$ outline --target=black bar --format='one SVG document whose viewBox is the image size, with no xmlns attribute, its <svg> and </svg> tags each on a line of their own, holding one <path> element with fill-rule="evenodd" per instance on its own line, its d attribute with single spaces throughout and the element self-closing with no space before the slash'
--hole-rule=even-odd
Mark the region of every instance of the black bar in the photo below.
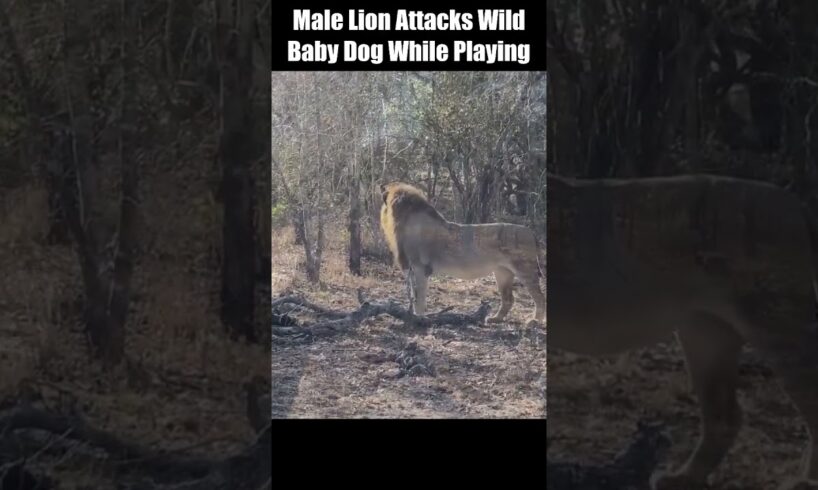
<svg viewBox="0 0 818 490">
<path fill-rule="evenodd" d="M 294 11 L 308 9 L 308 7 L 276 7 L 272 9 L 272 71 L 367 71 L 416 70 L 455 71 L 459 70 L 522 71 L 546 71 L 545 5 L 523 7 L 524 3 L 517 4 L 495 1 L 460 9 L 441 5 L 430 8 L 404 6 L 368 8 L 362 6 L 354 7 L 322 6 L 310 4 L 309 11 L 323 19 L 325 10 L 332 14 L 340 14 L 343 26 L 341 30 L 326 30 L 327 24 L 322 22 L 323 30 L 294 30 Z M 463 30 L 397 30 L 399 10 L 429 14 L 459 14 L 459 16 L 447 15 L 439 18 L 456 18 L 460 20 L 451 24 L 461 26 Z M 422 45 L 428 50 L 434 46 L 447 48 L 449 57 L 444 61 L 399 61 L 389 59 L 389 41 L 413 41 Z M 316 42 L 325 47 L 330 44 L 337 46 L 337 58 L 335 64 L 328 61 L 289 61 L 288 45 L 291 41 L 314 47 Z M 510 24 L 505 30 L 480 30 L 478 10 L 493 9 L 503 11 L 507 20 L 512 18 L 507 14 L 512 13 L 522 30 L 514 30 Z M 369 14 L 388 14 L 391 30 L 350 30 L 350 11 L 356 21 L 359 9 Z M 345 59 L 344 44 L 347 40 L 358 45 L 381 45 L 382 61 L 376 64 L 370 61 Z M 459 60 L 455 62 L 455 48 L 458 41 L 471 44 L 461 44 L 471 53 L 477 44 L 496 50 L 497 58 L 493 63 L 473 59 L 469 62 L 463 52 Z M 525 51 L 524 45 L 528 46 L 528 58 L 525 64 Z M 467 20 L 471 20 L 471 28 L 467 29 Z M 507 56 L 504 61 L 499 61 L 500 55 Z"/>
</svg>

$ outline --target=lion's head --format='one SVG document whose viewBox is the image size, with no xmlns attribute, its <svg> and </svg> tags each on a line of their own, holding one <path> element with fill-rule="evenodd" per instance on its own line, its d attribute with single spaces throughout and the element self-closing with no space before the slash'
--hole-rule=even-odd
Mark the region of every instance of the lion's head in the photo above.
<svg viewBox="0 0 818 490">
<path fill-rule="evenodd" d="M 404 269 L 408 266 L 402 258 L 398 245 L 401 234 L 409 218 L 413 216 L 424 215 L 442 223 L 448 222 L 434 207 L 428 200 L 422 191 L 411 185 L 399 182 L 391 182 L 380 185 L 383 203 L 381 209 L 381 226 L 390 249 L 393 255 L 396 265 Z"/>
</svg>

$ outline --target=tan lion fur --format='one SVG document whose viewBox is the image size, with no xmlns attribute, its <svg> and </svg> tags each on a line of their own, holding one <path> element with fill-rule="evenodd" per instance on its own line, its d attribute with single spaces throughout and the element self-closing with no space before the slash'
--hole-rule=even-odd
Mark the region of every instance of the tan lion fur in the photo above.
<svg viewBox="0 0 818 490">
<path fill-rule="evenodd" d="M 705 489 L 707 480 L 732 446 L 743 422 L 737 396 L 739 358 L 744 344 L 749 344 L 770 363 L 805 420 L 811 437 L 802 474 L 784 489 L 818 488 L 818 335 L 814 291 L 818 256 L 813 219 L 796 196 L 771 184 L 733 178 L 699 175 L 634 179 L 578 180 L 547 176 L 548 276 L 549 304 L 548 347 L 589 355 L 604 355 L 644 347 L 677 337 L 685 354 L 688 372 L 701 409 L 701 438 L 686 463 L 675 472 L 655 475 L 655 489 Z"/>
<path fill-rule="evenodd" d="M 467 225 L 450 222 L 439 213 L 419 189 L 404 183 L 395 182 L 381 186 L 383 202 L 381 210 L 381 227 L 395 262 L 407 275 L 411 308 L 418 314 L 425 314 L 427 282 L 430 275 L 440 273 L 463 279 L 475 279 L 494 273 L 502 299 L 501 309 L 488 321 L 495 323 L 502 322 L 513 304 L 513 282 L 516 275 L 526 287 L 535 302 L 535 313 L 528 323 L 531 327 L 545 318 L 545 299 L 539 284 L 538 243 L 533 231 L 525 226 L 503 223 Z"/>
</svg>

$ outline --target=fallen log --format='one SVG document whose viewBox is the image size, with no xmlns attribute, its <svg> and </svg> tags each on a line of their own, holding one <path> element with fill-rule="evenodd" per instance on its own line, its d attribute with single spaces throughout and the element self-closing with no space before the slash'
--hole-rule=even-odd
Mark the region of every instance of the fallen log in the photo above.
<svg viewBox="0 0 818 490">
<path fill-rule="evenodd" d="M 12 463 L 0 464 L 0 489 L 29 490 L 50 490 L 54 488 L 52 483 L 49 479 L 35 476 L 25 468 L 24 459 L 20 459 Z"/>
<path fill-rule="evenodd" d="M 223 459 L 217 459 L 181 456 L 164 451 L 150 449 L 125 441 L 113 434 L 90 426 L 77 416 L 67 416 L 53 413 L 24 405 L 0 415 L 0 437 L 15 431 L 38 430 L 60 436 L 57 445 L 70 441 L 76 441 L 104 451 L 107 456 L 99 462 L 111 467 L 112 472 L 123 476 L 128 475 L 147 476 L 151 486 L 147 487 L 137 481 L 127 488 L 135 490 L 143 488 L 156 488 L 168 490 L 187 489 L 214 489 L 218 488 L 253 489 L 269 487 L 271 471 L 271 428 L 269 423 L 260 431 L 254 443 L 236 455 Z"/>
<path fill-rule="evenodd" d="M 671 441 L 665 432 L 665 424 L 653 424 L 639 421 L 630 445 L 618 455 L 614 459 L 610 464 L 595 466 L 566 462 L 548 462 L 546 470 L 547 489 L 554 490 L 650 490 L 650 478 L 660 461 L 667 453 L 671 445 Z"/>
<path fill-rule="evenodd" d="M 299 296 L 284 296 L 273 301 L 276 308 L 290 304 L 311 310 L 320 316 L 328 318 L 307 326 L 273 326 L 274 341 L 284 341 L 285 336 L 297 341 L 312 341 L 316 336 L 325 337 L 347 331 L 358 326 L 366 319 L 385 314 L 401 321 L 404 327 L 416 329 L 423 329 L 431 327 L 461 327 L 484 324 L 490 309 L 490 304 L 484 301 L 473 313 L 455 313 L 448 307 L 439 312 L 423 316 L 416 315 L 400 305 L 397 301 L 391 299 L 384 302 L 368 302 L 359 288 L 358 292 L 359 308 L 350 312 L 338 311 L 316 305 Z"/>
<path fill-rule="evenodd" d="M 275 309 L 278 307 L 289 305 L 303 308 L 311 310 L 318 315 L 330 318 L 342 318 L 346 314 L 322 307 L 311 302 L 300 296 L 290 295 L 278 298 L 272 301 L 271 307 Z"/>
</svg>

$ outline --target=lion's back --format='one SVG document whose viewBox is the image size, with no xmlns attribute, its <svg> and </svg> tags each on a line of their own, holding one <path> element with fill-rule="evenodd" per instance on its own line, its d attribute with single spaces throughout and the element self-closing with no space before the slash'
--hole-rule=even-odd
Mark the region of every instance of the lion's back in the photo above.
<svg viewBox="0 0 818 490">
<path fill-rule="evenodd" d="M 490 274 L 500 266 L 516 271 L 536 272 L 538 267 L 538 244 L 534 232 L 529 228 L 521 225 L 502 223 L 470 225 L 450 224 L 444 240 L 429 241 L 430 246 L 434 242 L 435 250 L 429 250 L 429 255 L 434 257 L 433 264 L 437 270 L 460 278 L 476 278 Z"/>
<path fill-rule="evenodd" d="M 614 181 L 606 180 L 554 186 L 549 201 L 550 270 L 559 282 L 569 277 L 580 285 L 591 281 L 608 291 L 630 291 L 630 297 L 653 298 L 660 296 L 708 299 L 715 296 L 754 308 L 762 304 L 757 298 L 795 298 L 812 301 L 812 245 L 802 205 L 796 196 L 784 189 L 769 184 L 733 178 L 703 175 Z"/>
<path fill-rule="evenodd" d="M 429 265 L 433 271 L 445 273 L 463 278 L 474 278 L 488 275 L 500 266 L 520 270 L 538 270 L 538 241 L 533 231 L 526 226 L 508 223 L 496 223 L 469 225 L 450 222 L 443 217 L 418 189 L 403 183 L 392 183 L 383 186 L 383 204 L 381 212 L 381 226 L 397 264 L 404 270 L 414 263 Z"/>
</svg>

